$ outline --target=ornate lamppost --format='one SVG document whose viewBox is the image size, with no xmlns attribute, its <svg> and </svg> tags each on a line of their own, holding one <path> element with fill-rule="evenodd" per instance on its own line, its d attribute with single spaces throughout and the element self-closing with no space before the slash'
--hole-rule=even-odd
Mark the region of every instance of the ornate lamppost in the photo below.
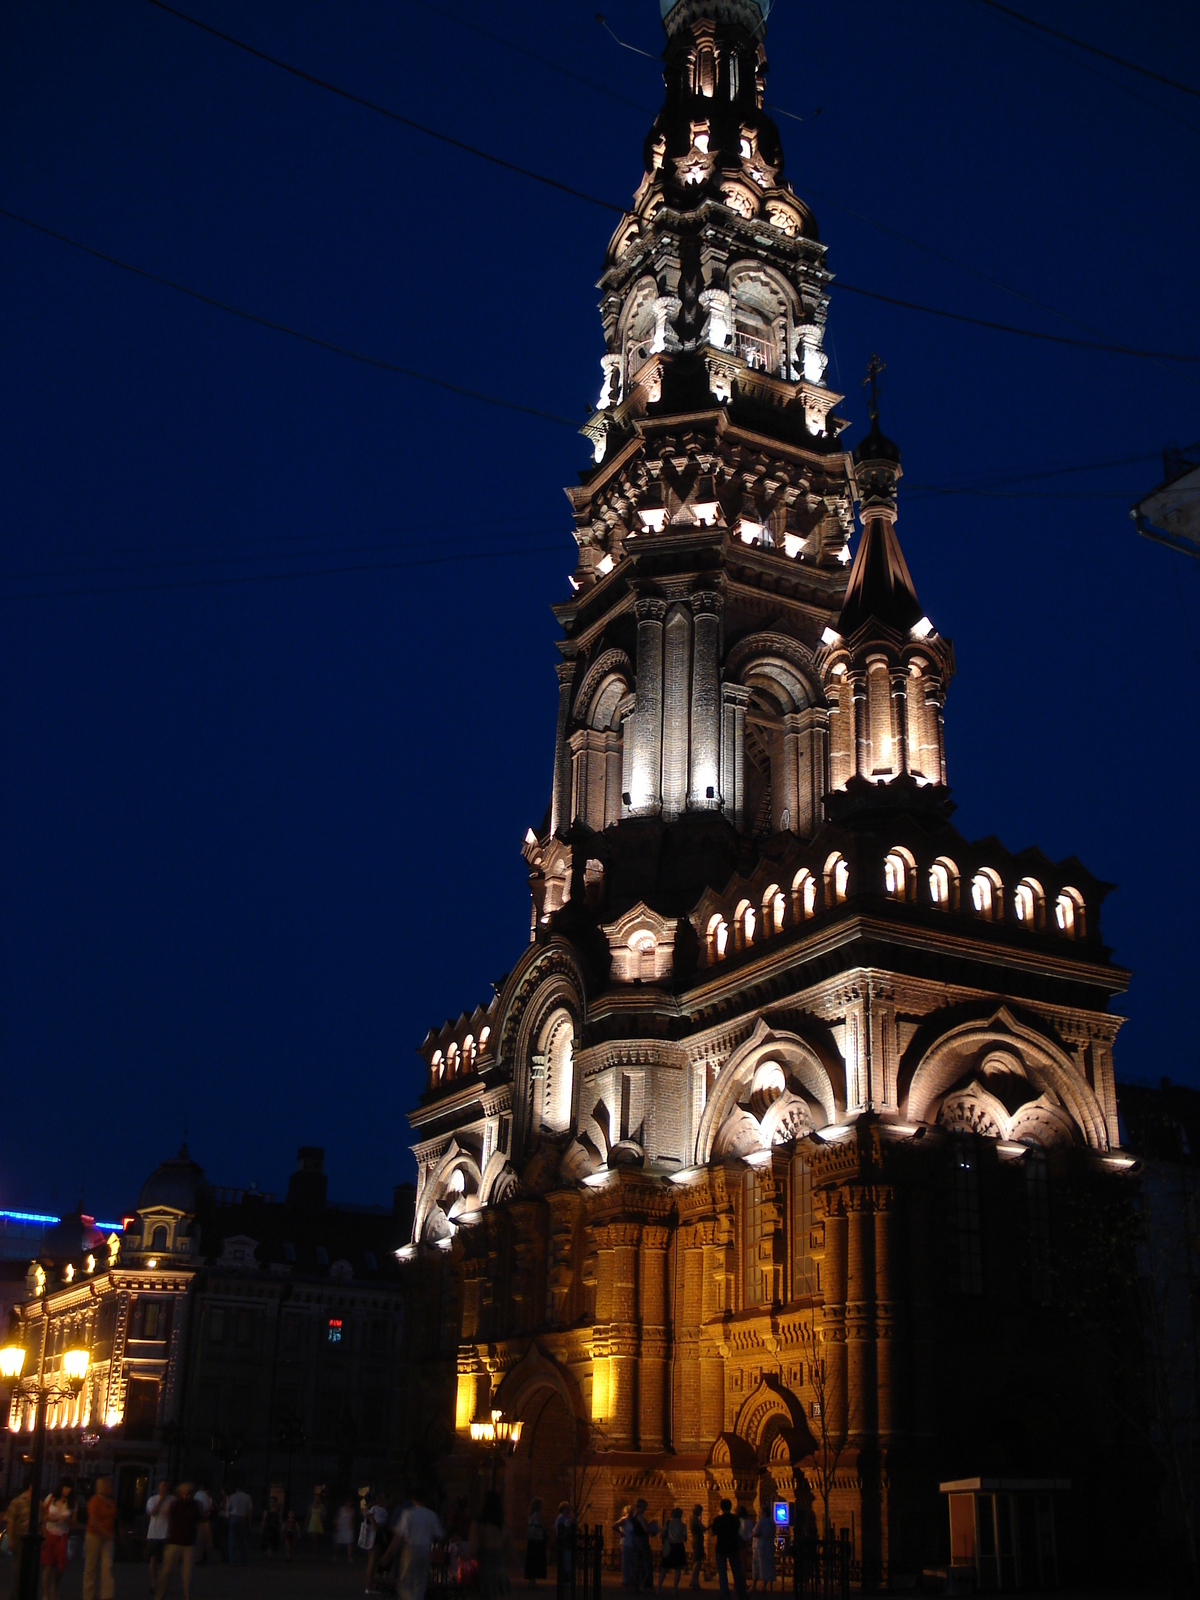
<svg viewBox="0 0 1200 1600">
<path fill-rule="evenodd" d="M 522 1425 L 521 1421 L 507 1419 L 499 1409 L 492 1409 L 489 1419 L 470 1422 L 470 1436 L 473 1441 L 487 1445 L 492 1455 L 491 1488 L 496 1491 L 499 1461 L 510 1453 L 519 1441 Z"/>
<path fill-rule="evenodd" d="M 27 1352 L 24 1346 L 13 1344 L 0 1348 L 0 1377 L 18 1382 L 18 1390 L 33 1396 L 35 1403 L 35 1420 L 29 1522 L 29 1531 L 24 1538 L 17 1595 L 19 1600 L 37 1600 L 42 1536 L 38 1526 L 45 1446 L 45 1416 L 47 1399 L 54 1394 L 78 1395 L 86 1378 L 90 1359 L 87 1349 L 78 1348 L 63 1352 L 61 1372 L 48 1379 L 43 1376 L 45 1345 L 48 1329 L 44 1319 L 41 1356 L 37 1372 L 24 1382 L 20 1382 Z"/>
</svg>

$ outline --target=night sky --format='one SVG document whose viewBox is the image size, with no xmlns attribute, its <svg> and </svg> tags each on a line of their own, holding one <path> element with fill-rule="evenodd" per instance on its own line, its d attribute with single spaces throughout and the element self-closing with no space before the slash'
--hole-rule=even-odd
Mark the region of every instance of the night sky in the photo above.
<svg viewBox="0 0 1200 1600">
<path fill-rule="evenodd" d="M 563 490 L 588 458 L 571 428 L 373 369 L 195 302 L 0 217 L 0 1062 L 0 1206 L 113 1212 L 183 1136 L 214 1182 L 283 1188 L 299 1143 L 325 1144 L 331 1196 L 382 1203 L 413 1172 L 404 1113 L 422 1087 L 416 1047 L 430 1024 L 474 1006 L 522 952 L 529 916 L 520 839 L 542 820 L 550 789 L 555 705 L 553 600 L 564 597 L 573 548 Z M 886 361 L 881 420 L 903 451 L 899 533 L 926 612 L 957 646 L 946 720 L 949 773 L 963 833 L 1072 855 L 1120 886 L 1103 910 L 1105 940 L 1135 973 L 1117 1046 L 1118 1077 L 1195 1081 L 1197 685 L 1200 680 L 1200 575 L 1195 564 L 1134 536 L 1128 504 L 1162 477 L 1155 451 L 1200 434 L 1200 366 L 1098 353 L 971 328 L 837 291 L 826 340 L 851 444 L 865 428 L 861 375 L 873 349 Z M 0 205 L 161 275 L 321 338 L 579 422 L 600 388 L 596 276 L 616 216 L 459 152 L 285 74 L 139 0 L 12 0 L 0 10 Z M 852 285 L 1047 332 L 1200 356 L 1199 100 L 1034 34 L 974 0 L 822 5 L 778 0 L 767 43 L 790 180 L 816 211 L 832 270 Z M 625 204 L 640 179 L 642 141 L 661 97 L 658 63 L 619 47 L 595 22 L 595 0 L 535 4 L 178 0 L 206 21 L 328 80 L 596 196 Z M 1200 86 L 1200 11 L 1194 5 L 1023 0 L 1040 20 Z M 663 42 L 655 0 L 600 0 L 617 35 L 656 55 Z M 1145 460 L 1057 477 L 1022 476 L 1133 457 Z"/>
</svg>

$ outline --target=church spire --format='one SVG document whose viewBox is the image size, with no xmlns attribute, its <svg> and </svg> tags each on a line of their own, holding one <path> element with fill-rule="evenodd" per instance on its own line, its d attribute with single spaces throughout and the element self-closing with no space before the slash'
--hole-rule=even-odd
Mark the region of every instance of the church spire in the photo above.
<svg viewBox="0 0 1200 1600">
<path fill-rule="evenodd" d="M 878 381 L 886 366 L 873 353 L 863 387 L 869 387 L 871 430 L 853 451 L 864 530 L 849 576 L 846 594 L 836 631 L 848 638 L 870 619 L 904 635 L 924 616 L 894 528 L 897 515 L 896 482 L 902 474 L 899 448 L 883 434 L 879 424 Z"/>
<path fill-rule="evenodd" d="M 831 788 L 842 789 L 854 778 L 883 784 L 904 776 L 923 784 L 946 784 L 942 710 L 946 687 L 953 670 L 953 647 L 939 636 L 923 611 L 895 531 L 897 516 L 896 484 L 902 474 L 900 450 L 883 432 L 879 420 L 879 380 L 885 365 L 873 354 L 863 383 L 869 392 L 870 431 L 852 452 L 863 528 L 836 626 L 826 631 L 823 675 L 830 706 Z"/>
</svg>

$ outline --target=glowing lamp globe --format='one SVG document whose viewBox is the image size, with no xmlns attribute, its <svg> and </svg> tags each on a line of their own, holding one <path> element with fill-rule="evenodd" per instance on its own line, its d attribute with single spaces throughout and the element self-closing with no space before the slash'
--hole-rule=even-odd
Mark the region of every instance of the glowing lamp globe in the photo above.
<svg viewBox="0 0 1200 1600">
<path fill-rule="evenodd" d="M 90 1359 L 87 1349 L 71 1349 L 64 1353 L 63 1360 L 63 1370 L 69 1382 L 73 1384 L 82 1384 L 87 1374 Z"/>
<path fill-rule="evenodd" d="M 23 1368 L 25 1357 L 24 1347 L 19 1345 L 7 1345 L 0 1349 L 0 1376 L 7 1380 L 15 1380 L 19 1377 Z"/>
</svg>

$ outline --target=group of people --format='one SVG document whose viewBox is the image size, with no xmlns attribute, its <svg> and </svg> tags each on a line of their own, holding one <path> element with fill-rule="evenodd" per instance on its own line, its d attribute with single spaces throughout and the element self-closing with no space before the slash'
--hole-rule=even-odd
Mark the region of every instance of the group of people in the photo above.
<svg viewBox="0 0 1200 1600">
<path fill-rule="evenodd" d="M 117 1508 L 110 1479 L 101 1478 L 85 1503 L 83 1600 L 113 1600 L 115 1593 L 113 1566 Z M 57 1600 L 61 1575 L 67 1566 L 70 1534 L 79 1527 L 79 1510 L 72 1481 L 65 1478 L 41 1503 L 38 1509 L 38 1530 L 43 1535 L 40 1555 L 43 1600 Z M 11 1500 L 3 1519 L 12 1561 L 12 1593 L 17 1593 L 23 1541 L 30 1530 L 32 1491 L 28 1486 Z"/>
<path fill-rule="evenodd" d="M 620 1539 L 622 1587 L 634 1593 L 654 1587 L 653 1539 L 660 1538 L 658 1589 L 663 1591 L 669 1573 L 673 1575 L 673 1589 L 678 1590 L 683 1572 L 691 1566 L 690 1589 L 701 1589 L 701 1576 L 706 1557 L 706 1535 L 714 1536 L 717 1577 L 721 1595 L 729 1596 L 730 1575 L 739 1600 L 746 1596 L 745 1551 L 750 1550 L 752 1587 L 769 1589 L 775 1581 L 775 1547 L 777 1532 L 769 1509 L 765 1505 L 757 1518 L 740 1505 L 735 1514 L 730 1499 L 721 1499 L 719 1514 L 706 1526 L 703 1505 L 695 1504 L 687 1522 L 679 1505 L 664 1513 L 661 1523 L 649 1515 L 646 1499 L 625 1507 L 614 1528 Z"/>
</svg>

